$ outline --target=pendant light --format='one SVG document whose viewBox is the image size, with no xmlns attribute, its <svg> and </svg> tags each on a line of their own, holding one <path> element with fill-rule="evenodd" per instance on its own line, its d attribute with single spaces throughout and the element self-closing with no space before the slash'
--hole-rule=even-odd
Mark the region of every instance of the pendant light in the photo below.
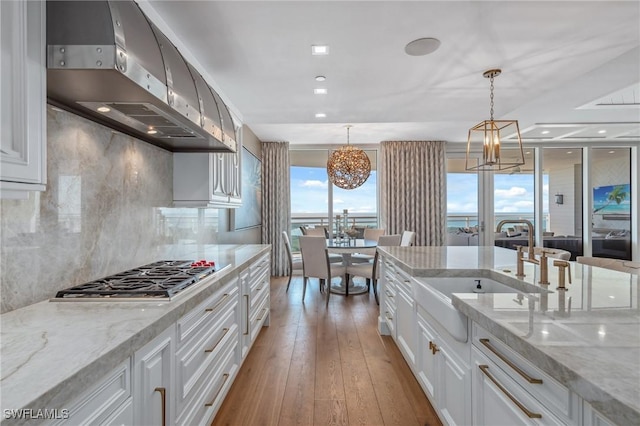
<svg viewBox="0 0 640 426">
<path fill-rule="evenodd" d="M 332 152 L 327 162 L 327 171 L 329 179 L 333 184 L 340 188 L 349 190 L 354 189 L 360 186 L 366 181 L 369 176 L 371 168 L 370 160 L 364 151 L 360 148 L 354 147 L 349 144 L 349 131 L 352 126 L 347 124 L 347 144 Z"/>
<path fill-rule="evenodd" d="M 494 120 L 493 116 L 494 112 L 494 78 L 501 74 L 501 69 L 492 69 L 484 72 L 483 76 L 490 79 L 490 119 L 481 122 L 470 129 L 468 135 L 465 169 L 486 171 L 510 169 L 525 164 L 520 132 L 517 120 Z M 478 163 L 472 158 L 474 147 L 482 147 L 482 161 Z"/>
</svg>

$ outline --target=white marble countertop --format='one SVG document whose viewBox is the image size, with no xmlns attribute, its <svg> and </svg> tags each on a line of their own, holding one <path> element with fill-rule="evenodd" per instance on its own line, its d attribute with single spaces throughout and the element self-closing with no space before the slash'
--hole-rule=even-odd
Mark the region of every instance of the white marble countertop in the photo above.
<svg viewBox="0 0 640 426">
<path fill-rule="evenodd" d="M 80 392 L 98 380 L 190 310 L 236 276 L 239 271 L 270 250 L 270 245 L 181 245 L 164 247 L 161 259 L 215 259 L 218 272 L 187 289 L 170 301 L 118 302 L 54 302 L 44 301 L 0 315 L 0 400 L 2 409 L 60 409 Z"/>
<path fill-rule="evenodd" d="M 519 300 L 516 293 L 475 294 L 453 294 L 452 301 L 454 306 L 581 397 L 603 414 L 620 425 L 640 424 L 640 276 L 570 262 L 573 281 L 566 292 L 557 291 L 558 269 L 549 261 L 549 286 L 537 285 L 539 267 L 525 262 L 525 277 L 521 280 L 515 277 L 516 251 L 495 247 L 388 247 L 380 249 L 408 273 L 414 276 L 485 276 L 517 288 L 522 283 L 544 287 L 553 292 L 546 297 L 532 293 Z"/>
</svg>

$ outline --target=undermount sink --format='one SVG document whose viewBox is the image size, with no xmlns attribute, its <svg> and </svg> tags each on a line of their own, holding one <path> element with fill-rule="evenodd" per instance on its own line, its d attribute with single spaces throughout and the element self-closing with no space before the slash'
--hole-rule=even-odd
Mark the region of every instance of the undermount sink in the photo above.
<svg viewBox="0 0 640 426">
<path fill-rule="evenodd" d="M 416 282 L 416 301 L 457 340 L 461 342 L 466 342 L 468 337 L 467 317 L 456 309 L 452 304 L 451 297 L 453 293 L 472 293 L 476 289 L 479 279 L 481 287 L 478 292 L 485 293 L 517 293 L 521 291 L 502 283 L 486 278 L 462 277 L 448 277 L 444 278 L 430 277 L 414 278 Z M 532 286 L 529 292 L 535 292 L 540 290 Z"/>
</svg>

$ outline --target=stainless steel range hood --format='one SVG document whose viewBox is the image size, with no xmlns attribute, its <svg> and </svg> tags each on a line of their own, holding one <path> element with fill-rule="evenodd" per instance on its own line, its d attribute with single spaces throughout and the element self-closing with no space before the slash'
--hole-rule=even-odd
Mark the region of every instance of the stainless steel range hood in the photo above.
<svg viewBox="0 0 640 426">
<path fill-rule="evenodd" d="M 228 108 L 192 65 L 187 63 L 172 43 L 146 17 L 134 1 L 47 1 L 47 96 L 50 103 L 173 152 L 236 152 L 235 128 Z"/>
</svg>

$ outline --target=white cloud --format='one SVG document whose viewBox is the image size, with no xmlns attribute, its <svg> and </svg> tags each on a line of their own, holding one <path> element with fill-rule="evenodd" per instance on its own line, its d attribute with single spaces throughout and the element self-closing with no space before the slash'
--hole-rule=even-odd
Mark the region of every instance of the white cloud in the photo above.
<svg viewBox="0 0 640 426">
<path fill-rule="evenodd" d="M 319 188 L 327 188 L 328 186 L 328 181 L 312 180 L 306 180 L 301 182 L 300 186 L 304 187 Z"/>
<path fill-rule="evenodd" d="M 496 189 L 495 192 L 495 196 L 498 197 L 519 197 L 523 196 L 527 194 L 527 190 L 525 188 L 521 187 L 512 187 L 509 189 Z"/>
</svg>

